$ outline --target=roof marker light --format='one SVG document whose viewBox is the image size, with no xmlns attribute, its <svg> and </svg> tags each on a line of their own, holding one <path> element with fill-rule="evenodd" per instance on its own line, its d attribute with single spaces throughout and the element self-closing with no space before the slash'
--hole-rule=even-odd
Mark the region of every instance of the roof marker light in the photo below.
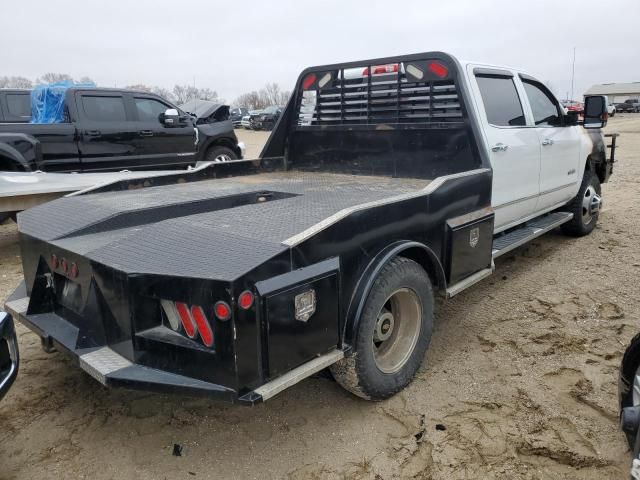
<svg viewBox="0 0 640 480">
<path fill-rule="evenodd" d="M 203 342 L 206 346 L 211 347 L 213 344 L 213 333 L 202 308 L 195 305 L 191 307 L 191 311 L 192 317 L 195 321 L 197 325 L 198 331 Z"/>
<path fill-rule="evenodd" d="M 77 278 L 79 274 L 79 269 L 76 263 L 74 262 L 72 262 L 70 269 L 70 276 L 73 278 Z"/>
<path fill-rule="evenodd" d="M 238 300 L 238 304 L 242 309 L 247 310 L 253 305 L 254 300 L 254 296 L 252 292 L 248 290 L 246 290 L 239 295 Z"/>
<path fill-rule="evenodd" d="M 321 88 L 323 88 L 331 79 L 332 78 L 331 73 L 326 73 L 318 82 L 318 86 Z"/>
<path fill-rule="evenodd" d="M 216 316 L 219 320 L 224 321 L 229 320 L 231 316 L 231 309 L 229 305 L 223 301 L 218 301 L 214 307 L 214 312 Z"/>
<path fill-rule="evenodd" d="M 406 67 L 406 72 L 410 74 L 414 77 L 420 80 L 424 77 L 424 72 L 416 66 L 412 64 L 408 64 Z"/>
<path fill-rule="evenodd" d="M 303 89 L 307 90 L 308 89 L 313 85 L 316 79 L 316 75 L 314 73 L 310 73 L 304 78 L 303 83 Z"/>
<path fill-rule="evenodd" d="M 58 257 L 54 254 L 52 254 L 51 257 L 51 267 L 53 270 L 57 269 L 59 264 Z"/>
<path fill-rule="evenodd" d="M 60 261 L 60 266 L 62 271 L 66 274 L 68 270 L 68 266 L 67 262 L 65 258 L 62 258 Z"/>
<path fill-rule="evenodd" d="M 433 62 L 429 64 L 428 69 L 437 76 L 441 78 L 445 78 L 448 74 L 448 68 L 441 64 L 436 62 Z"/>
<path fill-rule="evenodd" d="M 196 327 L 188 307 L 186 304 L 180 302 L 176 302 L 175 305 L 180 318 L 184 329 L 188 337 L 193 339 L 196 335 Z"/>
</svg>

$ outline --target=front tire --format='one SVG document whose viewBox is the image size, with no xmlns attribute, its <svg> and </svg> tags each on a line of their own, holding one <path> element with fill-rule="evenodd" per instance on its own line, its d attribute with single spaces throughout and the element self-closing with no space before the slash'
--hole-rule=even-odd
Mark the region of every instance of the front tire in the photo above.
<svg viewBox="0 0 640 480">
<path fill-rule="evenodd" d="M 205 161 L 210 162 L 218 163 L 222 163 L 238 159 L 237 154 L 231 149 L 227 147 L 221 146 L 211 146 L 207 152 L 205 157 Z"/>
<path fill-rule="evenodd" d="M 573 219 L 567 223 L 563 224 L 561 228 L 564 233 L 571 236 L 579 237 L 587 235 L 591 233 L 597 224 L 601 202 L 601 186 L 598 177 L 589 171 L 586 171 L 584 175 L 583 180 L 577 195 L 566 207 L 566 210 L 573 213 Z"/>
<path fill-rule="evenodd" d="M 406 387 L 412 380 L 421 365 L 431 338 L 433 322 L 433 293 L 429 277 L 423 268 L 415 262 L 403 257 L 397 257 L 382 268 L 367 298 L 357 330 L 352 354 L 330 367 L 333 376 L 340 385 L 357 396 L 370 400 L 380 400 L 387 399 Z"/>
</svg>

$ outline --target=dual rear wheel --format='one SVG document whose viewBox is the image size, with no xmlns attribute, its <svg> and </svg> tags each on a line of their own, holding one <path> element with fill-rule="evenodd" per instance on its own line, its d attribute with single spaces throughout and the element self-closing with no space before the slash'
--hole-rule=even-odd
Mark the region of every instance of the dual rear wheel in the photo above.
<svg viewBox="0 0 640 480">
<path fill-rule="evenodd" d="M 396 257 L 384 266 L 374 283 L 365 303 L 354 341 L 354 354 L 331 366 L 331 372 L 339 384 L 356 395 L 369 400 L 382 400 L 390 397 L 408 385 L 414 377 L 422 362 L 431 338 L 433 323 L 433 292 L 430 279 L 425 271 L 418 263 L 403 257 Z"/>
</svg>

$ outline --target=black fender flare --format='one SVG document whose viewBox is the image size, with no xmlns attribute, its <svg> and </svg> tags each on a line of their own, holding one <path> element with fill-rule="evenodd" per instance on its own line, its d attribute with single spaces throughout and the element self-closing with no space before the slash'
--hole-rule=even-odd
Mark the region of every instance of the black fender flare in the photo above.
<svg viewBox="0 0 640 480">
<path fill-rule="evenodd" d="M 357 283 L 349 302 L 343 333 L 343 343 L 347 346 L 352 345 L 357 334 L 357 330 L 365 303 L 376 279 L 383 267 L 396 256 L 403 256 L 415 261 L 423 267 L 430 277 L 435 289 L 446 289 L 446 277 L 444 269 L 438 257 L 430 247 L 419 242 L 406 240 L 393 243 L 384 248 L 372 259 L 364 270 Z"/>
<path fill-rule="evenodd" d="M 5 158 L 19 165 L 21 169 L 30 172 L 35 168 L 40 157 L 40 142 L 30 135 L 22 133 L 0 133 L 0 158 Z M 28 143 L 29 149 L 21 148 L 22 152 L 14 146 L 21 144 Z"/>
</svg>

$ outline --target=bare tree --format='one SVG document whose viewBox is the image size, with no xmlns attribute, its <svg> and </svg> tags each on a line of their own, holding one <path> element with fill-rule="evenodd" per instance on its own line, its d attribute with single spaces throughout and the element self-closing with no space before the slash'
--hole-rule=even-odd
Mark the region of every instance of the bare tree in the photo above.
<svg viewBox="0 0 640 480">
<path fill-rule="evenodd" d="M 49 72 L 36 79 L 36 83 L 40 84 L 43 83 L 56 83 L 68 81 L 69 82 L 73 82 L 73 78 L 68 74 L 58 73 Z"/>
<path fill-rule="evenodd" d="M 77 83 L 97 85 L 95 81 L 91 78 L 87 76 L 82 76 Z"/>
<path fill-rule="evenodd" d="M 263 109 L 268 106 L 273 105 L 286 105 L 291 94 L 289 91 L 283 91 L 278 83 L 272 82 L 274 83 L 268 83 L 259 91 L 253 91 L 245 93 L 236 98 L 233 105 L 244 106 L 251 109 Z"/>
<path fill-rule="evenodd" d="M 33 87 L 32 81 L 24 77 L 18 76 L 2 76 L 0 79 L 0 88 L 21 88 L 28 89 Z"/>
<path fill-rule="evenodd" d="M 263 108 L 263 104 L 259 94 L 257 91 L 252 91 L 243 94 L 238 97 L 233 103 L 238 106 L 244 106 L 250 109 L 254 110 Z"/>
<path fill-rule="evenodd" d="M 173 94 L 168 89 L 161 87 L 155 86 L 151 88 L 151 92 L 163 98 L 172 102 L 175 102 L 176 100 Z"/>
</svg>

